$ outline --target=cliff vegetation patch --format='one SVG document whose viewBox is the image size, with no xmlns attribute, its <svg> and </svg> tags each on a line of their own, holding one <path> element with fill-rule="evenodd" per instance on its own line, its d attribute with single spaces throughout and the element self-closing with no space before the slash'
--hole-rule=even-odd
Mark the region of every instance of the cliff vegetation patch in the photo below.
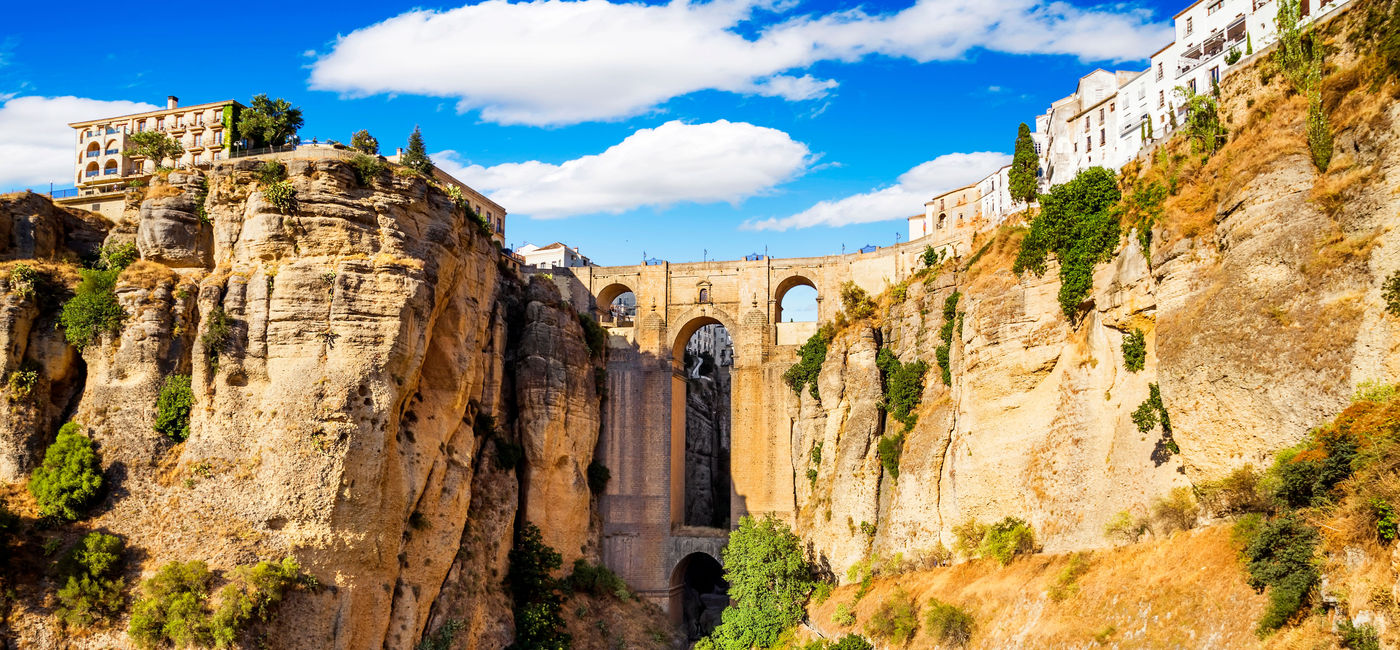
<svg viewBox="0 0 1400 650">
<path fill-rule="evenodd" d="M 820 371 L 826 357 L 828 346 L 835 332 L 831 325 L 823 324 L 797 351 L 798 361 L 783 374 L 784 380 L 793 391 L 800 394 L 804 386 L 810 387 L 810 394 L 815 399 L 820 399 L 817 382 Z"/>
<path fill-rule="evenodd" d="M 1060 280 L 1059 303 L 1067 318 L 1074 319 L 1091 290 L 1094 266 L 1109 260 L 1118 243 L 1120 228 L 1114 208 L 1121 196 L 1115 173 L 1101 167 L 1092 167 L 1081 172 L 1071 181 L 1054 187 L 1040 199 L 1041 210 L 1034 218 L 1013 266 L 1013 271 L 1018 275 L 1028 271 L 1040 277 L 1047 271 L 1047 256 L 1053 252 L 1060 265 Z"/>
<path fill-rule="evenodd" d="M 82 517 L 103 486 L 103 477 L 93 441 L 81 432 L 78 423 L 68 422 L 61 427 L 54 441 L 47 449 L 41 465 L 35 469 L 30 479 L 28 488 L 38 504 L 41 516 L 73 521 Z"/>
</svg>

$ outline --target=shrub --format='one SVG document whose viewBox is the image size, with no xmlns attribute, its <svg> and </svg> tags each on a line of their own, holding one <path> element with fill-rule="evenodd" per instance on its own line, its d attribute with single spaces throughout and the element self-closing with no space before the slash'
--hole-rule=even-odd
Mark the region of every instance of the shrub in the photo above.
<svg viewBox="0 0 1400 650">
<path fill-rule="evenodd" d="M 733 604 L 723 611 L 721 624 L 713 630 L 711 637 L 717 647 L 727 650 L 746 650 L 754 646 L 767 647 L 772 645 L 783 632 L 801 620 L 805 612 L 804 605 L 814 586 L 810 568 L 804 558 L 801 540 L 782 522 L 770 515 L 759 521 L 745 515 L 740 521 L 739 528 L 731 532 L 728 543 L 722 552 L 726 579 L 730 585 L 728 592 Z"/>
<path fill-rule="evenodd" d="M 1397 538 L 1397 526 L 1400 526 L 1400 522 L 1393 507 L 1388 501 L 1378 498 L 1372 498 L 1369 502 L 1371 513 L 1374 520 L 1378 539 L 1385 545 Z"/>
<path fill-rule="evenodd" d="M 174 374 L 167 377 L 158 397 L 154 429 L 178 442 L 186 440 L 190 432 L 189 423 L 191 410 L 193 403 L 193 395 L 189 375 Z"/>
<path fill-rule="evenodd" d="M 939 337 L 942 342 L 935 350 L 936 361 L 941 371 L 941 377 L 945 385 L 951 386 L 951 377 L 950 354 L 957 313 L 956 308 L 961 296 L 960 292 L 955 291 L 945 299 L 942 313 L 943 323 L 940 329 Z"/>
<path fill-rule="evenodd" d="M 1152 506 L 1153 519 L 1158 522 L 1163 532 L 1169 532 L 1177 530 L 1187 530 L 1193 527 L 1199 514 L 1199 508 L 1194 499 L 1190 488 L 1182 486 L 1172 489 L 1167 496 L 1157 499 Z"/>
<path fill-rule="evenodd" d="M 1144 333 L 1141 329 L 1135 328 L 1124 337 L 1121 347 L 1125 366 L 1128 371 L 1135 373 L 1144 369 L 1146 350 Z"/>
<path fill-rule="evenodd" d="M 834 643 L 829 646 L 827 650 L 873 650 L 872 644 L 862 637 L 854 634 L 846 634 Z"/>
<path fill-rule="evenodd" d="M 379 154 L 379 142 L 366 130 L 362 129 L 352 134 L 350 146 L 353 149 L 372 156 Z"/>
<path fill-rule="evenodd" d="M 296 198 L 297 193 L 290 181 L 283 180 L 263 187 L 263 195 L 270 205 L 283 213 L 290 213 L 296 211 L 298 203 Z"/>
<path fill-rule="evenodd" d="M 66 519 L 72 521 L 79 519 L 102 487 L 103 477 L 99 462 L 92 440 L 81 433 L 78 423 L 70 422 L 61 427 L 54 441 L 47 449 L 41 465 L 35 469 L 27 487 L 38 503 L 41 516 Z"/>
<path fill-rule="evenodd" d="M 1382 381 L 1368 380 L 1359 383 L 1352 397 L 1352 402 L 1359 402 L 1366 401 L 1378 403 L 1387 402 L 1400 393 L 1395 384 L 1388 384 Z"/>
<path fill-rule="evenodd" d="M 833 622 L 838 625 L 843 627 L 853 625 L 856 619 L 852 606 L 844 602 L 838 603 L 833 614 Z"/>
<path fill-rule="evenodd" d="M 1261 636 L 1281 627 L 1303 608 L 1311 591 L 1320 579 L 1314 556 L 1319 537 L 1316 529 L 1306 523 L 1298 516 L 1290 513 L 1264 524 L 1250 541 L 1244 552 L 1247 561 L 1248 583 L 1259 592 L 1268 587 L 1269 602 L 1257 628 Z"/>
<path fill-rule="evenodd" d="M 118 332 L 126 315 L 118 301 L 114 291 L 119 269 L 99 270 L 84 269 L 80 271 L 81 279 L 73 297 L 63 305 L 60 321 L 69 344 L 80 350 L 91 344 L 102 334 L 114 334 Z"/>
<path fill-rule="evenodd" d="M 1102 167 L 1092 167 L 1081 172 L 1069 182 L 1053 187 L 1049 193 L 1041 197 L 1041 211 L 1033 220 L 1012 268 L 1017 275 L 1028 271 L 1040 277 L 1047 270 L 1047 255 L 1053 253 L 1060 262 L 1060 278 L 1059 303 L 1067 318 L 1074 318 L 1092 288 L 1092 275 L 1094 266 L 1109 259 L 1118 242 L 1120 225 L 1112 209 L 1121 197 L 1114 173 Z"/>
<path fill-rule="evenodd" d="M 590 490 L 594 494 L 602 494 L 611 478 L 611 473 L 609 469 L 595 458 L 591 461 L 586 470 L 587 476 L 587 480 Z"/>
<path fill-rule="evenodd" d="M 904 439 L 903 433 L 892 435 L 884 435 L 879 438 L 877 449 L 877 453 L 884 468 L 890 475 L 892 479 L 897 480 L 899 475 L 899 465 Z M 815 478 L 815 470 L 812 477 Z"/>
<path fill-rule="evenodd" d="M 920 402 L 924 386 L 923 381 L 929 365 L 920 359 L 909 363 L 901 363 L 887 347 L 881 347 L 877 356 L 877 365 L 881 371 L 884 393 L 883 406 L 893 418 L 904 425 L 904 431 L 910 430 L 917 421 L 917 415 L 914 411 Z"/>
<path fill-rule="evenodd" d="M 582 558 L 575 560 L 572 572 L 566 579 L 566 583 L 571 591 L 578 592 L 586 592 L 599 597 L 612 596 L 624 601 L 631 599 L 631 593 L 625 582 L 609 569 L 601 564 L 593 565 Z"/>
<path fill-rule="evenodd" d="M 1261 477 L 1252 465 L 1246 464 L 1220 479 L 1202 482 L 1196 486 L 1196 494 L 1202 506 L 1210 513 L 1217 516 L 1227 516 L 1262 511 L 1268 508 L 1260 483 Z"/>
<path fill-rule="evenodd" d="M 1105 536 L 1111 539 L 1115 539 L 1130 543 L 1137 542 L 1149 529 L 1146 519 L 1134 517 L 1129 511 L 1125 510 L 1119 512 L 1105 524 Z"/>
<path fill-rule="evenodd" d="M 806 472 L 806 475 L 808 479 L 810 484 L 814 487 L 817 481 L 819 473 L 817 469 L 813 468 L 809 468 Z"/>
<path fill-rule="evenodd" d="M 1250 513 L 1238 518 L 1230 529 L 1231 543 L 1242 551 L 1247 548 L 1266 521 L 1262 513 Z"/>
<path fill-rule="evenodd" d="M 867 621 L 865 627 L 866 634 L 877 639 L 904 646 L 912 639 L 917 629 L 918 621 L 917 604 L 911 595 L 901 587 L 897 587 L 876 609 Z"/>
<path fill-rule="evenodd" d="M 590 357 L 595 359 L 602 358 L 606 350 L 608 335 L 606 330 L 593 319 L 590 315 L 579 313 L 577 317 L 583 332 L 585 341 L 590 353 Z"/>
<path fill-rule="evenodd" d="M 928 635 L 955 648 L 965 646 L 970 640 L 975 624 L 973 617 L 966 611 L 954 605 L 931 598 L 925 606 L 924 624 Z"/>
<path fill-rule="evenodd" d="M 822 456 L 823 441 L 815 443 L 810 452 L 811 464 L 820 466 L 821 462 Z"/>
<path fill-rule="evenodd" d="M 988 530 L 988 526 L 969 518 L 961 524 L 955 525 L 952 529 L 955 538 L 954 549 L 965 558 L 972 558 L 977 555 Z"/>
<path fill-rule="evenodd" d="M 11 372 L 6 380 L 6 384 L 12 400 L 19 402 L 27 401 L 31 397 L 38 380 L 38 371 L 31 367 L 24 366 Z"/>
<path fill-rule="evenodd" d="M 922 263 L 927 269 L 935 266 L 941 262 L 943 258 L 943 251 L 934 249 L 932 246 L 926 246 L 921 256 Z"/>
<path fill-rule="evenodd" d="M 459 619 L 449 619 L 435 631 L 432 635 L 423 637 L 414 650 L 453 650 L 456 634 L 465 627 L 465 623 Z"/>
<path fill-rule="evenodd" d="M 512 596 L 515 619 L 515 643 L 510 647 L 520 650 L 569 648 L 571 636 L 565 632 L 561 611 L 563 599 L 558 592 L 559 583 L 550 574 L 562 564 L 562 556 L 544 542 L 537 526 L 528 522 L 517 530 L 514 545 L 508 555 L 509 567 L 506 582 Z"/>
<path fill-rule="evenodd" d="M 281 162 L 277 160 L 264 160 L 254 169 L 254 175 L 259 185 L 264 188 L 270 187 L 287 179 L 287 171 L 285 165 Z"/>
<path fill-rule="evenodd" d="M 812 602 L 817 605 L 823 604 L 831 595 L 834 589 L 834 585 L 829 582 L 822 581 L 817 583 L 813 591 L 811 598 Z"/>
<path fill-rule="evenodd" d="M 853 321 L 857 321 L 874 316 L 876 305 L 867 292 L 852 281 L 847 281 L 840 286 L 840 295 L 844 312 Z"/>
<path fill-rule="evenodd" d="M 55 613 L 67 626 L 88 627 L 119 614 L 123 605 L 122 592 L 126 583 L 120 576 L 123 569 L 124 543 L 120 537 L 91 531 L 71 550 L 63 568 L 66 582 L 57 595 L 60 606 Z"/>
<path fill-rule="evenodd" d="M 1016 555 L 1027 554 L 1034 551 L 1034 532 L 1030 525 L 1024 521 L 1013 517 L 1007 517 L 988 528 L 978 550 L 983 557 L 995 558 L 1003 565 L 1009 564 Z"/>
<path fill-rule="evenodd" d="M 1370 623 L 1364 623 L 1360 625 L 1354 625 L 1352 621 L 1344 617 L 1337 627 L 1340 646 L 1352 650 L 1381 650 L 1379 633 Z"/>
<path fill-rule="evenodd" d="M 225 310 L 220 306 L 215 306 L 209 313 L 206 319 L 205 331 L 201 337 L 201 341 L 205 349 L 206 361 L 211 370 L 217 370 L 219 357 L 220 354 L 227 351 L 231 340 L 231 320 Z"/>
<path fill-rule="evenodd" d="M 1226 130 L 1220 119 L 1218 103 L 1214 96 L 1207 94 L 1198 94 L 1184 87 L 1178 87 L 1176 91 L 1183 101 L 1183 107 L 1186 114 L 1185 137 L 1190 142 L 1192 153 L 1214 154 L 1223 145 L 1226 138 Z"/>
<path fill-rule="evenodd" d="M 18 263 L 10 268 L 8 279 L 10 292 L 21 300 L 33 298 L 39 281 L 39 274 L 33 267 L 23 263 Z"/>
<path fill-rule="evenodd" d="M 1386 306 L 1385 308 L 1386 312 L 1395 317 L 1400 317 L 1400 269 L 1393 272 L 1387 277 L 1382 286 L 1382 296 Z"/>
<path fill-rule="evenodd" d="M 209 588 L 212 577 L 205 563 L 201 561 L 182 562 L 172 561 L 161 568 L 154 577 L 144 581 L 141 586 L 141 598 L 134 604 L 127 633 L 137 645 L 143 648 L 152 648 L 168 642 L 178 646 L 202 645 L 207 646 L 212 644 L 208 615 L 204 605 L 209 596 Z"/>
<path fill-rule="evenodd" d="M 1332 490 L 1337 484 L 1351 475 L 1352 469 L 1351 464 L 1357 453 L 1357 441 L 1345 435 L 1319 435 L 1324 429 L 1313 433 L 1315 439 L 1279 453 L 1272 472 L 1275 485 L 1274 496 L 1282 503 L 1292 507 L 1303 507 L 1311 505 L 1320 505 L 1328 501 Z"/>
<path fill-rule="evenodd" d="M 363 187 L 368 187 L 386 171 L 387 165 L 376 156 L 362 153 L 356 155 L 348 160 L 355 177 L 357 184 Z"/>
<path fill-rule="evenodd" d="M 798 361 L 783 374 L 784 380 L 794 392 L 800 394 L 804 386 L 810 386 L 810 392 L 813 398 L 819 399 L 818 385 L 818 377 L 827 353 L 828 345 L 834 336 L 834 332 L 830 325 L 822 325 L 797 351 Z"/>
<path fill-rule="evenodd" d="M 1088 553 L 1075 553 L 1070 556 L 1069 561 L 1057 575 L 1048 592 L 1051 599 L 1055 602 L 1061 602 L 1076 594 L 1079 589 L 1078 580 L 1088 569 Z"/>
<path fill-rule="evenodd" d="M 1238 48 L 1232 46 L 1227 52 L 1224 60 L 1227 65 L 1233 65 L 1239 61 L 1242 58 L 1243 54 Z"/>
</svg>

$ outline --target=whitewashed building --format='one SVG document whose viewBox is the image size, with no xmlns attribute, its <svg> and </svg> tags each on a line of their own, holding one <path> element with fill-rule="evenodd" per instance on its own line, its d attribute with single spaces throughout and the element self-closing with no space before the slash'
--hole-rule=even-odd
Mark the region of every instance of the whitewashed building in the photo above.
<svg viewBox="0 0 1400 650">
<path fill-rule="evenodd" d="M 520 257 L 525 266 L 541 269 L 582 267 L 592 265 L 591 260 L 579 253 L 577 249 L 568 246 L 560 242 L 555 242 L 542 247 L 531 244 L 526 244 L 516 249 L 515 253 Z"/>
</svg>

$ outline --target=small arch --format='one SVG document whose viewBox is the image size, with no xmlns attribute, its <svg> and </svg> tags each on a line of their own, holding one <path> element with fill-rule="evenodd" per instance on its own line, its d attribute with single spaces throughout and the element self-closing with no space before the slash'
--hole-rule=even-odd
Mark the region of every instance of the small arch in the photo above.
<svg viewBox="0 0 1400 650">
<path fill-rule="evenodd" d="M 114 139 L 112 139 L 107 142 L 105 149 L 110 152 L 117 150 L 117 141 Z"/>
<path fill-rule="evenodd" d="M 94 161 L 93 162 L 89 162 L 84 171 L 84 177 L 89 178 L 97 176 L 99 172 L 98 162 Z"/>
<path fill-rule="evenodd" d="M 596 302 L 599 319 L 601 323 L 617 327 L 630 326 L 635 321 L 638 302 L 636 295 L 630 287 L 620 283 L 613 283 L 604 287 L 596 296 Z"/>
<path fill-rule="evenodd" d="M 706 304 L 711 302 L 710 293 L 710 289 L 707 287 L 701 287 L 699 290 L 697 302 L 699 303 Z"/>
<path fill-rule="evenodd" d="M 117 172 L 118 165 L 116 160 L 108 160 L 105 164 L 103 170 L 104 175 L 109 175 L 116 174 Z"/>
<path fill-rule="evenodd" d="M 938 219 L 937 224 L 937 228 L 941 229 L 945 227 L 946 213 L 940 213 Z"/>
<path fill-rule="evenodd" d="M 728 584 L 723 575 L 723 568 L 720 562 L 707 553 L 698 551 L 681 558 L 671 573 L 671 610 L 675 621 L 679 623 L 688 641 L 696 641 L 708 635 L 720 623 L 722 611 L 729 605 Z"/>
<path fill-rule="evenodd" d="M 817 320 L 816 304 L 820 299 L 820 293 L 814 282 L 810 278 L 800 275 L 792 275 L 779 282 L 774 292 L 774 323 L 780 323 L 785 321 L 785 311 L 795 307 L 797 312 L 810 312 L 812 318 L 801 318 L 805 321 L 813 321 Z M 792 297 L 799 300 L 801 304 L 789 303 L 786 299 L 790 291 L 800 287 L 810 288 L 810 292 L 800 291 Z"/>
</svg>

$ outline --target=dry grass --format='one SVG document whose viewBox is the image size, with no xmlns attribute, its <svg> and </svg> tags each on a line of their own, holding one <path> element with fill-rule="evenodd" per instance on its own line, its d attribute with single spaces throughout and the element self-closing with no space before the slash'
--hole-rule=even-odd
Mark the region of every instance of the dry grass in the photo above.
<svg viewBox="0 0 1400 650">
<path fill-rule="evenodd" d="M 657 606 L 635 599 L 624 602 L 612 597 L 597 597 L 587 593 L 571 593 L 564 603 L 563 612 L 567 632 L 572 636 L 573 646 L 579 648 L 629 648 L 661 650 L 672 647 L 672 628 L 668 618 Z"/>
<path fill-rule="evenodd" d="M 0 262 L 0 273 L 8 277 L 11 268 L 22 263 L 34 269 L 42 275 L 47 276 L 51 281 L 71 289 L 76 286 L 80 279 L 78 271 L 81 267 L 77 263 L 44 259 L 23 259 Z"/>
<path fill-rule="evenodd" d="M 118 283 L 123 286 L 135 287 L 152 290 L 162 286 L 169 288 L 173 287 L 179 280 L 179 276 L 168 267 L 163 265 L 145 260 L 138 260 L 124 269 L 118 277 Z"/>
<path fill-rule="evenodd" d="M 1315 248 L 1313 256 L 1303 263 L 1302 270 L 1305 277 L 1315 284 L 1325 276 L 1341 268 L 1365 263 L 1377 245 L 1382 230 L 1378 229 L 1372 231 L 1348 235 L 1338 231 L 1334 231 L 1322 238 Z"/>
<path fill-rule="evenodd" d="M 1018 219 L 1014 221 L 1009 221 L 990 233 L 984 233 L 974 240 L 973 251 L 980 251 L 989 241 L 990 245 L 967 271 L 963 281 L 969 295 L 984 296 L 1005 291 L 1017 283 L 1017 278 L 1011 271 L 1011 267 L 1019 251 L 1027 230 L 1024 220 Z"/>
</svg>

